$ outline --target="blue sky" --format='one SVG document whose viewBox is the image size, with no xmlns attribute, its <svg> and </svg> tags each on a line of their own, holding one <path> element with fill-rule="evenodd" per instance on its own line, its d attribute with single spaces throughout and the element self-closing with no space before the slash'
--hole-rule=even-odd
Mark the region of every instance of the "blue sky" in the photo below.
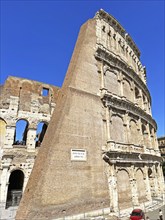
<svg viewBox="0 0 165 220">
<path fill-rule="evenodd" d="M 1 0 L 1 76 L 0 80 L 2 85 L 9 75 L 26 78 L 39 81 L 58 86 L 62 85 L 67 69 L 76 41 L 80 27 L 86 21 L 94 16 L 97 10 L 101 8 L 115 17 L 125 29 L 132 37 L 141 52 L 141 58 L 142 64 L 147 68 L 147 84 L 151 94 L 152 100 L 152 114 L 158 125 L 157 135 L 161 136 L 165 135 L 165 73 L 164 63 L 165 47 L 165 27 L 164 20 L 165 2 L 160 0 L 119 1 L 115 0 L 103 1 L 85 0 L 69 1 L 27 1 L 17 1 Z"/>
</svg>

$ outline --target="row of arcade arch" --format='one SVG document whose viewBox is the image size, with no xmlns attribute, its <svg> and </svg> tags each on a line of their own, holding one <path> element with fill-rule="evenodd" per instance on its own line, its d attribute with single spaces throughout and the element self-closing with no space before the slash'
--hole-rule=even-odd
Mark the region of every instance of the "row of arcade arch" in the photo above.
<svg viewBox="0 0 165 220">
<path fill-rule="evenodd" d="M 116 174 L 117 180 L 118 201 L 118 205 L 119 209 L 123 209 L 134 206 L 135 196 L 137 200 L 135 204 L 140 204 L 144 203 L 148 201 L 153 197 L 154 197 L 159 194 L 159 172 L 157 168 L 152 167 L 148 167 L 147 169 L 147 173 L 145 174 L 143 170 L 143 168 L 138 168 L 131 174 L 125 169 L 119 169 Z"/>
<path fill-rule="evenodd" d="M 21 119 L 16 122 L 16 127 L 14 136 L 13 145 L 26 145 L 28 129 L 29 125 L 28 121 L 23 119 Z M 38 122 L 36 133 L 35 142 L 35 146 L 38 147 L 40 146 L 42 142 L 48 126 L 49 125 L 45 122 L 40 122 L 39 124 Z"/>
<path fill-rule="evenodd" d="M 23 191 L 24 179 L 24 174 L 22 170 L 15 170 L 11 172 L 9 179 L 9 183 L 7 192 L 6 207 L 7 208 L 8 208 L 12 206 L 18 206 L 20 202 L 22 195 Z"/>
<path fill-rule="evenodd" d="M 21 199 L 23 193 L 24 179 L 25 177 L 23 171 L 19 169 L 12 171 L 9 178 L 9 183 L 7 193 L 6 208 L 8 208 L 12 206 L 18 206 Z M 129 173 L 124 169 L 119 169 L 117 173 L 117 181 L 118 199 L 119 207 L 122 208 L 131 207 L 132 197 L 133 196 L 131 190 L 130 180 L 131 180 Z M 137 188 L 139 202 L 145 202 L 147 201 L 146 194 L 146 188 L 145 179 L 146 179 L 143 172 L 139 167 L 135 172 L 135 176 L 136 184 L 133 186 Z M 147 174 L 151 189 L 154 185 L 154 181 L 153 183 L 155 177 L 153 172 L 151 168 L 148 168 L 148 172 Z M 151 196 L 154 196 L 153 192 L 151 192 Z M 125 201 L 124 203 L 122 202 Z"/>
<path fill-rule="evenodd" d="M 27 136 L 29 127 L 29 122 L 25 119 L 19 119 L 16 123 L 15 131 L 13 141 L 13 145 L 26 145 L 27 140 Z M 39 122 L 36 129 L 35 146 L 38 147 L 40 146 L 42 142 L 46 132 L 48 125 L 48 123 L 43 121 L 42 121 L 40 122 Z M 6 129 L 7 124 L 4 119 L 0 118 L 0 146 L 4 146 L 3 145 L 5 141 Z"/>
</svg>

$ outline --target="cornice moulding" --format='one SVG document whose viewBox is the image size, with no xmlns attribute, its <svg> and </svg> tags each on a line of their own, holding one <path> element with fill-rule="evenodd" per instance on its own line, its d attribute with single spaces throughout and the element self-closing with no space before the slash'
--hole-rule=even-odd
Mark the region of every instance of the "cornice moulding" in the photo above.
<svg viewBox="0 0 165 220">
<path fill-rule="evenodd" d="M 101 49 L 99 44 L 95 54 L 95 58 L 103 61 L 114 68 L 116 68 L 123 72 L 128 77 L 135 81 L 140 88 L 145 92 L 150 103 L 151 105 L 151 97 L 148 89 L 144 82 L 143 82 L 134 70 L 127 65 L 129 64 L 127 64 L 118 57 L 113 54 L 101 45 L 102 47 Z M 129 75 L 128 73 L 129 71 Z"/>
<path fill-rule="evenodd" d="M 102 9 L 101 9 L 96 13 L 94 18 L 98 19 L 102 19 L 104 20 L 111 26 L 115 29 L 115 31 L 119 32 L 121 36 L 125 39 L 128 44 L 132 49 L 139 59 L 140 55 L 140 52 L 138 48 L 135 43 L 131 37 L 125 30 L 119 22 L 111 15 L 106 12 Z"/>
<path fill-rule="evenodd" d="M 122 110 L 126 112 L 132 113 L 132 114 L 137 116 L 138 118 L 139 116 L 143 119 L 151 124 L 155 129 L 156 131 L 157 129 L 157 125 L 154 119 L 152 119 L 152 117 L 148 114 L 144 112 L 141 108 L 137 107 L 131 102 L 130 102 L 114 97 L 113 96 L 106 93 L 105 93 L 103 97 L 102 98 L 103 103 L 107 106 L 111 106 L 109 107 L 116 108 Z"/>
</svg>

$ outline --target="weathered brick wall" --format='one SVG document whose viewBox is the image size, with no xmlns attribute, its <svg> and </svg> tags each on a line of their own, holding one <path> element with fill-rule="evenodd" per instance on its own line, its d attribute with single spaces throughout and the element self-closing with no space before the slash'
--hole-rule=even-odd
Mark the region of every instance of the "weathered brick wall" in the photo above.
<svg viewBox="0 0 165 220">
<path fill-rule="evenodd" d="M 44 122 L 48 125 L 52 114 L 54 110 L 59 93 L 60 89 L 57 87 L 47 84 L 39 82 L 21 78 L 9 76 L 2 87 L 0 87 L 0 160 L 0 206 L 2 217 L 5 219 L 9 217 L 9 212 L 5 209 L 7 201 L 7 196 L 9 184 L 8 184 L 11 173 L 16 170 L 21 170 L 24 175 L 23 191 L 27 183 L 33 167 L 35 159 L 38 153 L 38 146 L 36 146 L 37 127 L 40 122 Z M 20 141 L 16 145 L 15 134 L 17 127 L 17 122 L 20 120 L 24 120 L 27 122 L 26 137 L 26 141 L 23 145 Z M 43 89 L 47 89 L 47 93 L 45 97 L 42 93 Z M 18 182 L 17 178 L 15 181 Z"/>
</svg>

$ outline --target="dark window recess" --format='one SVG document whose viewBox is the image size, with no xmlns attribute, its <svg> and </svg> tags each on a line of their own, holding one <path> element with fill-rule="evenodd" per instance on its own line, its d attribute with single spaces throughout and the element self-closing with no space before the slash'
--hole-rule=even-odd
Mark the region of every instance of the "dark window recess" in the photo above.
<svg viewBox="0 0 165 220">
<path fill-rule="evenodd" d="M 45 88 L 43 88 L 42 91 L 42 96 L 48 96 L 49 94 L 49 89 Z"/>
</svg>

